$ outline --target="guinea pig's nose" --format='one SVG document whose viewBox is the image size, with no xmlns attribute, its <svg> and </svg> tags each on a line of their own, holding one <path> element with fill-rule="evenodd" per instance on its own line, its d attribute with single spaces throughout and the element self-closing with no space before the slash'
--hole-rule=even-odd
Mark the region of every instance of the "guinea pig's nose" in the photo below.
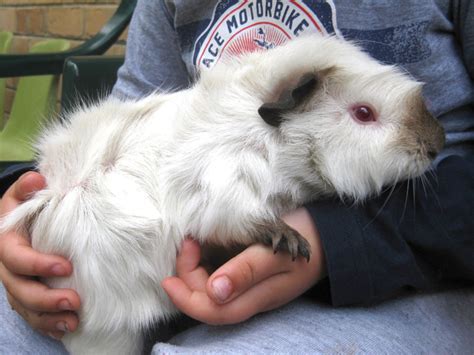
<svg viewBox="0 0 474 355">
<path fill-rule="evenodd" d="M 427 156 L 432 160 L 436 157 L 439 152 L 443 149 L 445 142 L 445 136 L 444 131 L 441 125 L 437 125 L 435 130 L 435 134 L 433 134 L 433 138 L 429 142 L 425 142 L 426 152 Z"/>
<path fill-rule="evenodd" d="M 427 153 L 428 157 L 432 160 L 434 160 L 438 153 L 438 151 L 433 150 L 429 150 Z"/>
</svg>

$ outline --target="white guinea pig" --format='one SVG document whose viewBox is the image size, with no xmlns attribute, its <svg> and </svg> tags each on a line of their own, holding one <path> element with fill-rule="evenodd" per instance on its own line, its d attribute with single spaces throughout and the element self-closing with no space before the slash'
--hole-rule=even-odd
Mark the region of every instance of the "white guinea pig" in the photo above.
<svg viewBox="0 0 474 355">
<path fill-rule="evenodd" d="M 248 54 L 219 64 L 211 71 L 204 72 L 192 88 L 172 94 L 154 94 L 137 101 L 122 101 L 112 98 L 79 110 L 68 117 L 65 123 L 57 123 L 45 130 L 37 145 L 39 170 L 47 179 L 47 188 L 38 192 L 2 220 L 1 230 L 19 229 L 30 235 L 33 247 L 42 252 L 63 255 L 75 265 L 72 277 L 44 279 L 49 286 L 76 289 L 82 300 L 80 329 L 62 338 L 66 347 L 72 354 L 127 354 L 140 352 L 142 344 L 141 331 L 154 322 L 166 318 L 177 312 L 159 284 L 162 279 L 174 273 L 176 253 L 186 235 L 191 235 L 199 241 L 223 245 L 261 242 L 309 259 L 309 248 L 306 240 L 280 220 L 281 214 L 314 199 L 334 195 L 357 201 L 380 192 L 383 186 L 422 174 L 444 143 L 444 131 L 424 106 L 420 84 L 392 66 L 382 65 L 353 45 L 337 38 L 314 35 L 300 38 L 268 51 Z"/>
</svg>

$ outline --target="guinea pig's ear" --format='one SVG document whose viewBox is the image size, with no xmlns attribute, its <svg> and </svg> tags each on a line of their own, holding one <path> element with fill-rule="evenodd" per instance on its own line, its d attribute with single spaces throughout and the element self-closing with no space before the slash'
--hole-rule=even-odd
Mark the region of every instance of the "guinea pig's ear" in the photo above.
<svg viewBox="0 0 474 355">
<path fill-rule="evenodd" d="M 307 73 L 301 77 L 296 86 L 285 88 L 276 102 L 265 103 L 257 110 L 262 119 L 268 124 L 275 127 L 279 126 L 283 120 L 283 115 L 287 112 L 295 109 L 300 105 L 305 102 L 307 98 L 311 96 L 319 85 L 321 81 L 321 79 L 319 75 L 312 73 Z"/>
</svg>

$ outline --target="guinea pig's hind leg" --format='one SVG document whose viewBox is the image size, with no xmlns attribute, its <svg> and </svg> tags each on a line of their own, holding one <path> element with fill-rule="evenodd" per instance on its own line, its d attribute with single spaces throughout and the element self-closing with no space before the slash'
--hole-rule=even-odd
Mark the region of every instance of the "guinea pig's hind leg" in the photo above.
<svg viewBox="0 0 474 355">
<path fill-rule="evenodd" d="M 258 235 L 259 241 L 266 245 L 272 246 L 274 253 L 281 251 L 288 251 L 292 257 L 293 262 L 299 254 L 303 256 L 309 263 L 311 251 L 310 245 L 307 240 L 296 231 L 281 220 L 279 218 L 277 221 L 263 224 L 258 227 Z"/>
</svg>

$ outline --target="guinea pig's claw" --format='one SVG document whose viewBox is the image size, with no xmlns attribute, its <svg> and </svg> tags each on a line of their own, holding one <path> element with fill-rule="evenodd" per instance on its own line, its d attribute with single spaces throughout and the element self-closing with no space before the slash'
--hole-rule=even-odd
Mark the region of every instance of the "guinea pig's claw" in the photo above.
<svg viewBox="0 0 474 355">
<path fill-rule="evenodd" d="M 311 249 L 308 241 L 297 232 L 297 231 L 290 227 L 282 221 L 279 221 L 275 224 L 266 226 L 263 238 L 264 244 L 271 245 L 275 254 L 279 251 L 288 251 L 290 254 L 294 262 L 299 255 L 304 257 L 309 262 L 311 253 Z"/>
</svg>

